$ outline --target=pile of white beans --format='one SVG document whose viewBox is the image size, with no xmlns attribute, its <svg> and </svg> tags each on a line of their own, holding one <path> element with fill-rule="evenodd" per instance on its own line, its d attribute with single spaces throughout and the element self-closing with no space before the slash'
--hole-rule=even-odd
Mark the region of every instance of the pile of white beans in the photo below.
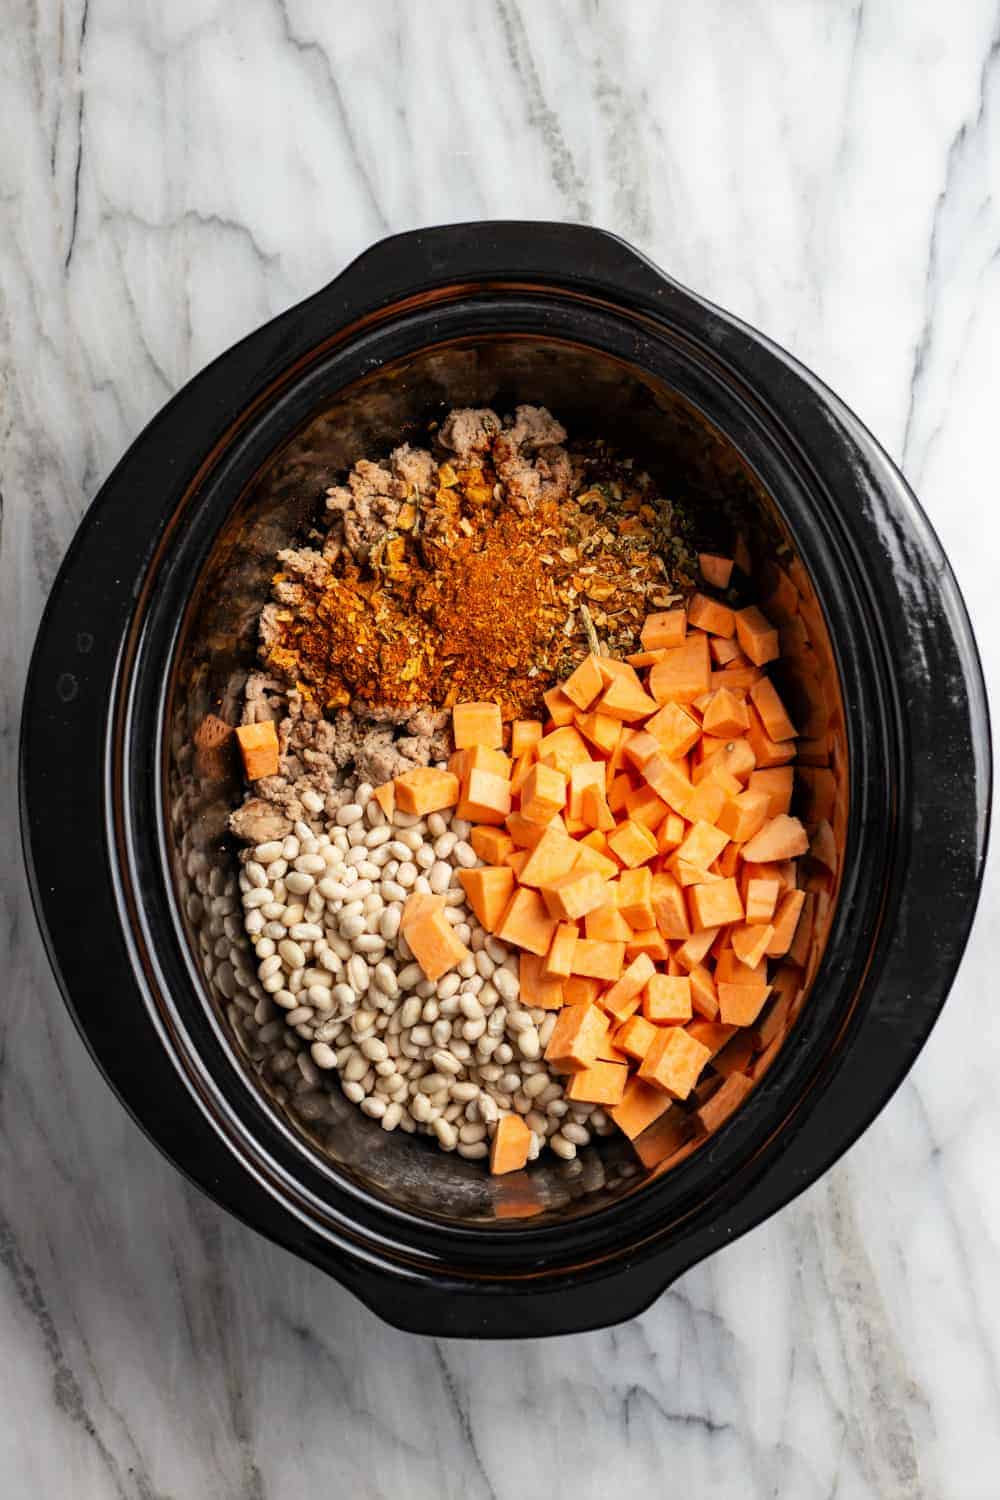
<svg viewBox="0 0 1000 1500">
<path fill-rule="evenodd" d="M 422 818 L 397 812 L 390 824 L 366 783 L 346 790 L 348 799 L 330 821 L 316 792 L 300 794 L 313 823 L 297 822 L 291 835 L 245 850 L 238 882 L 245 930 L 256 955 L 255 1051 L 294 1061 L 305 1087 L 315 1088 L 335 1069 L 345 1096 L 385 1129 L 432 1135 L 442 1149 L 472 1160 L 486 1159 L 497 1120 L 511 1110 L 522 1115 L 532 1132 L 529 1160 L 546 1145 L 567 1161 L 592 1138 L 615 1130 L 604 1110 L 567 1101 L 559 1078 L 550 1073 L 542 1057 L 555 1023 L 555 1013 L 520 1005 L 517 954 L 483 930 L 467 906 L 456 871 L 481 864 L 468 841 L 470 825 L 445 811 Z M 444 895 L 447 917 L 472 953 L 436 983 L 426 980 L 400 932 L 404 903 L 413 890 Z"/>
</svg>

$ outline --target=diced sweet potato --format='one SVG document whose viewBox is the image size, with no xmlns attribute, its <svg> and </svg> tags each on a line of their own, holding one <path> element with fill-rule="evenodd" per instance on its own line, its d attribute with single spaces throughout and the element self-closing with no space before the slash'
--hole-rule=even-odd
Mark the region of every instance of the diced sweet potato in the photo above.
<svg viewBox="0 0 1000 1500">
<path fill-rule="evenodd" d="M 618 909 L 632 928 L 637 930 L 648 929 L 656 925 L 652 901 L 653 874 L 647 865 L 623 871 L 619 884 Z"/>
<path fill-rule="evenodd" d="M 512 1113 L 502 1116 L 498 1122 L 490 1149 L 490 1173 L 497 1175 L 519 1170 L 526 1165 L 531 1144 L 531 1131 L 519 1115 Z"/>
<path fill-rule="evenodd" d="M 640 1065 L 638 1076 L 641 1081 L 660 1089 L 676 1100 L 687 1098 L 711 1055 L 708 1048 L 703 1045 L 682 1026 L 663 1027 Z"/>
<path fill-rule="evenodd" d="M 557 1072 L 578 1072 L 593 1065 L 597 1061 L 599 1049 L 610 1033 L 610 1021 L 608 1015 L 597 1004 L 580 1003 L 565 1006 L 558 1014 L 553 1032 L 544 1054 L 545 1061 Z"/>
<path fill-rule="evenodd" d="M 648 719 L 644 727 L 646 733 L 654 738 L 667 759 L 678 759 L 688 754 L 698 742 L 701 735 L 701 729 L 692 715 L 678 703 L 668 702 Z"/>
<path fill-rule="evenodd" d="M 444 916 L 444 897 L 426 897 L 416 893 L 407 899 L 401 929 L 417 963 L 428 980 L 435 982 L 467 956 L 469 951 Z"/>
<path fill-rule="evenodd" d="M 549 1010 L 559 1010 L 572 1000 L 568 992 L 568 982 L 557 978 L 547 978 L 544 972 L 545 957 L 522 951 L 519 958 L 520 1002 L 523 1007 L 536 1007 Z"/>
<path fill-rule="evenodd" d="M 543 699 L 553 724 L 558 728 L 570 725 L 577 711 L 576 706 L 570 698 L 557 686 L 543 694 Z"/>
<path fill-rule="evenodd" d="M 683 815 L 683 809 L 692 790 L 692 783 L 687 772 L 687 762 L 682 759 L 676 760 L 670 759 L 664 755 L 655 757 L 645 765 L 642 773 L 645 780 L 657 795 L 674 811 Z"/>
<path fill-rule="evenodd" d="M 586 914 L 584 920 L 585 934 L 586 938 L 598 941 L 628 943 L 633 938 L 633 929 L 617 907 L 612 905 L 602 905 Z"/>
<path fill-rule="evenodd" d="M 728 878 L 705 884 L 697 884 L 690 887 L 687 893 L 692 925 L 696 931 L 710 929 L 728 923 L 742 921 L 744 914 L 743 907 L 735 878 Z"/>
<path fill-rule="evenodd" d="M 475 745 L 481 745 L 501 750 L 503 743 L 501 712 L 498 704 L 490 702 L 457 703 L 453 709 L 453 730 L 456 749 L 463 749 Z"/>
<path fill-rule="evenodd" d="M 472 829 L 469 840 L 474 851 L 487 865 L 500 865 L 515 846 L 513 840 L 508 834 L 498 827 L 482 825 Z"/>
<path fill-rule="evenodd" d="M 395 787 L 394 782 L 388 782 L 374 789 L 373 795 L 389 822 L 391 822 L 395 811 Z"/>
<path fill-rule="evenodd" d="M 671 1099 L 665 1092 L 646 1083 L 637 1077 L 631 1077 L 627 1083 L 621 1102 L 609 1110 L 609 1114 L 620 1130 L 632 1141 L 671 1108 Z"/>
<path fill-rule="evenodd" d="M 796 818 L 784 814 L 769 820 L 743 847 L 744 860 L 754 863 L 780 861 L 794 858 L 806 852 L 809 846 L 808 836 L 801 822 Z"/>
<path fill-rule="evenodd" d="M 737 665 L 749 665 L 748 660 L 743 654 L 736 640 L 732 638 L 711 637 L 709 644 L 712 662 L 719 668 L 732 664 Z"/>
<path fill-rule="evenodd" d="M 596 706 L 597 712 L 630 724 L 643 719 L 656 712 L 658 703 L 641 687 L 633 684 L 623 677 L 617 677 L 608 686 Z"/>
<path fill-rule="evenodd" d="M 739 960 L 751 968 L 755 968 L 766 955 L 768 946 L 774 935 L 774 928 L 769 925 L 747 925 L 735 926 L 729 931 L 733 950 Z"/>
<path fill-rule="evenodd" d="M 664 937 L 672 940 L 683 941 L 691 935 L 685 900 L 682 889 L 676 879 L 667 872 L 660 872 L 652 877 L 650 897 L 655 924 Z"/>
<path fill-rule="evenodd" d="M 630 962 L 639 956 L 645 954 L 656 962 L 666 963 L 670 955 L 670 945 L 656 927 L 634 931 L 626 944 L 626 963 Z"/>
<path fill-rule="evenodd" d="M 610 756 L 617 745 L 621 731 L 621 721 L 600 713 L 593 712 L 585 715 L 576 715 L 574 722 L 580 733 L 603 755 Z"/>
<path fill-rule="evenodd" d="M 603 790 L 593 783 L 584 788 L 581 798 L 581 819 L 589 828 L 607 832 L 617 825 Z"/>
<path fill-rule="evenodd" d="M 608 835 L 608 847 L 622 862 L 627 868 L 634 868 L 653 858 L 658 853 L 656 840 L 646 826 L 630 819 Z"/>
<path fill-rule="evenodd" d="M 606 980 L 612 983 L 618 979 L 622 971 L 625 955 L 625 943 L 587 939 L 578 939 L 573 958 L 573 973 L 581 975 Z"/>
<path fill-rule="evenodd" d="M 705 821 L 696 821 L 689 830 L 677 851 L 677 858 L 702 870 L 707 870 L 728 843 L 728 835 L 722 830 Z"/>
<path fill-rule="evenodd" d="M 641 633 L 641 641 L 644 648 L 649 651 L 680 646 L 685 639 L 687 622 L 686 611 L 681 607 L 653 613 L 646 616 Z"/>
<path fill-rule="evenodd" d="M 568 978 L 572 971 L 572 959 L 578 938 L 576 922 L 571 923 L 560 923 L 555 930 L 550 947 L 543 964 L 543 974 L 546 978 L 563 979 Z"/>
<path fill-rule="evenodd" d="M 727 792 L 713 777 L 707 777 L 694 787 L 684 803 L 683 816 L 693 823 L 716 824 L 727 802 Z"/>
<path fill-rule="evenodd" d="M 703 728 L 706 733 L 726 739 L 741 736 L 750 726 L 750 716 L 745 701 L 730 689 L 723 687 L 713 692 L 703 715 Z"/>
<path fill-rule="evenodd" d="M 689 972 L 702 962 L 716 938 L 719 928 L 706 928 L 691 934 L 675 951 L 675 956 L 681 968 Z"/>
<path fill-rule="evenodd" d="M 579 840 L 577 846 L 578 850 L 576 863 L 574 869 L 578 871 L 595 871 L 604 882 L 616 877 L 621 866 L 614 860 L 584 838 Z"/>
<path fill-rule="evenodd" d="M 736 612 L 735 617 L 736 634 L 742 651 L 758 667 L 778 658 L 780 654 L 778 631 L 757 607 L 751 606 Z"/>
<path fill-rule="evenodd" d="M 512 869 L 516 878 L 520 879 L 521 874 L 530 856 L 530 851 L 526 849 L 516 849 L 505 857 L 504 863 Z"/>
<path fill-rule="evenodd" d="M 515 759 L 520 757 L 537 745 L 543 734 L 543 724 L 537 720 L 515 720 L 512 725 L 510 753 Z"/>
<path fill-rule="evenodd" d="M 767 926 L 774 914 L 781 888 L 780 882 L 775 879 L 761 879 L 751 878 L 747 884 L 744 898 L 746 921 L 751 926 Z"/>
<path fill-rule="evenodd" d="M 656 972 L 654 962 L 644 953 L 632 961 L 613 985 L 601 998 L 600 1003 L 616 1022 L 622 1023 L 638 1008 L 642 991 Z"/>
<path fill-rule="evenodd" d="M 718 1002 L 715 978 L 705 964 L 697 964 L 690 971 L 689 978 L 691 989 L 692 1008 L 701 1016 L 713 1021 L 718 1016 Z"/>
<path fill-rule="evenodd" d="M 460 752 L 464 757 L 462 776 L 474 769 L 488 771 L 504 780 L 511 780 L 512 760 L 504 751 L 481 745 L 475 745 Z"/>
<path fill-rule="evenodd" d="M 577 862 L 579 853 L 578 844 L 564 832 L 552 826 L 546 828 L 530 852 L 529 857 L 519 876 L 522 885 L 538 887 L 569 872 Z"/>
<path fill-rule="evenodd" d="M 498 938 L 540 956 L 547 954 L 557 923 L 549 914 L 538 892 L 523 886 L 516 890 L 496 930 Z"/>
<path fill-rule="evenodd" d="M 561 685 L 563 693 L 572 701 L 576 708 L 582 711 L 587 710 L 604 689 L 604 679 L 601 673 L 595 656 L 592 654 L 587 656 Z"/>
<path fill-rule="evenodd" d="M 658 740 L 646 730 L 636 730 L 630 737 L 624 749 L 624 761 L 640 773 L 644 765 L 654 756 L 661 752 L 662 748 Z"/>
<path fill-rule="evenodd" d="M 766 983 L 766 965 L 759 960 L 757 966 L 750 966 L 742 960 L 730 945 L 718 952 L 716 961 L 715 976 L 716 980 L 734 983 Z M 724 936 L 728 944 L 732 929 L 726 928 Z"/>
<path fill-rule="evenodd" d="M 763 769 L 784 765 L 795 758 L 795 743 L 792 739 L 779 742 L 773 740 L 768 734 L 755 707 L 751 704 L 749 709 L 751 721 L 746 737 L 754 753 L 756 766 Z"/>
<path fill-rule="evenodd" d="M 718 828 L 736 843 L 745 845 L 764 825 L 768 818 L 770 795 L 765 791 L 748 790 L 726 800 L 717 818 Z"/>
<path fill-rule="evenodd" d="M 251 781 L 277 775 L 280 761 L 277 731 L 273 721 L 267 720 L 237 727 L 236 734 L 246 779 Z"/>
<path fill-rule="evenodd" d="M 734 611 L 703 594 L 695 593 L 688 602 L 687 616 L 689 626 L 699 629 L 720 637 L 733 637 L 735 630 Z"/>
<path fill-rule="evenodd" d="M 468 820 L 497 825 L 502 824 L 511 811 L 512 795 L 510 781 L 492 772 L 480 769 L 468 769 L 462 785 L 462 794 L 457 807 L 457 816 Z"/>
<path fill-rule="evenodd" d="M 677 848 L 683 840 L 686 832 L 686 822 L 678 813 L 669 812 L 657 830 L 657 846 L 660 853 L 669 853 Z"/>
<path fill-rule="evenodd" d="M 689 977 L 674 977 L 657 973 L 650 978 L 645 988 L 641 1001 L 643 1015 L 649 1022 L 659 1025 L 683 1023 L 691 1019 L 692 1013 L 691 985 Z"/>
<path fill-rule="evenodd" d="M 619 814 L 625 811 L 627 799 L 635 784 L 627 773 L 620 773 L 614 777 L 608 790 L 607 797 L 609 808 L 613 814 Z"/>
<path fill-rule="evenodd" d="M 806 899 L 806 893 L 799 890 L 793 890 L 786 893 L 779 901 L 773 921 L 774 933 L 767 951 L 767 957 L 779 958 L 787 954 L 791 946 L 802 914 Z"/>
<path fill-rule="evenodd" d="M 589 787 L 595 787 L 603 794 L 606 786 L 606 762 L 590 760 L 576 764 L 571 768 L 568 787 L 568 817 L 575 819 L 582 818 L 582 800 L 584 791 Z"/>
<path fill-rule="evenodd" d="M 750 697 L 768 735 L 772 741 L 780 742 L 796 738 L 796 730 L 773 683 L 769 678 L 763 677 L 749 689 Z"/>
<path fill-rule="evenodd" d="M 711 685 L 711 666 L 707 635 L 700 633 L 686 639 L 684 643 L 668 651 L 664 658 L 652 667 L 649 678 L 649 692 L 659 705 L 669 702 L 690 703 L 709 690 Z"/>
<path fill-rule="evenodd" d="M 743 1102 L 754 1086 L 752 1081 L 741 1072 L 732 1072 L 722 1085 L 696 1112 L 696 1117 L 703 1131 L 710 1132 L 719 1128 Z"/>
<path fill-rule="evenodd" d="M 603 984 L 600 980 L 589 977 L 577 975 L 572 975 L 563 982 L 564 1002 L 567 1006 L 580 1003 L 592 1004 L 596 1002 L 603 988 Z"/>
<path fill-rule="evenodd" d="M 546 735 L 538 742 L 537 749 L 539 761 L 564 775 L 567 779 L 573 765 L 591 760 L 591 756 L 586 743 L 573 723 L 555 729 Z"/>
<path fill-rule="evenodd" d="M 699 553 L 699 567 L 702 575 L 709 584 L 723 590 L 729 587 L 734 563 L 733 559 L 721 555 L 708 553 Z"/>
<path fill-rule="evenodd" d="M 614 1034 L 614 1042 L 627 1056 L 640 1062 L 657 1034 L 655 1026 L 642 1015 L 634 1014 L 623 1023 Z"/>
<path fill-rule="evenodd" d="M 668 806 L 647 784 L 628 791 L 625 797 L 625 811 L 629 819 L 642 824 L 652 832 L 656 830 L 669 812 Z"/>
<path fill-rule="evenodd" d="M 717 987 L 720 1017 L 724 1024 L 743 1026 L 751 1025 L 757 1018 L 770 992 L 769 986 L 758 984 L 737 984 L 720 981 Z"/>
<path fill-rule="evenodd" d="M 540 896 L 550 916 L 560 922 L 575 922 L 608 902 L 606 881 L 597 870 L 580 869 L 578 865 L 573 869 L 553 875 L 539 884 Z M 581 851 L 577 850 L 577 860 Z"/>
<path fill-rule="evenodd" d="M 464 889 L 466 897 L 480 923 L 487 932 L 495 932 L 512 898 L 515 882 L 514 871 L 508 866 L 458 869 L 458 878 Z"/>
<path fill-rule="evenodd" d="M 565 1088 L 566 1099 L 576 1102 L 586 1102 L 611 1108 L 619 1105 L 623 1098 L 628 1076 L 627 1066 L 622 1063 L 598 1059 L 590 1067 L 572 1074 Z"/>
<path fill-rule="evenodd" d="M 772 818 L 790 811 L 793 790 L 794 772 L 790 766 L 782 766 L 751 771 L 749 779 L 749 790 L 767 792 L 769 799 L 768 817 Z"/>
<path fill-rule="evenodd" d="M 836 875 L 838 864 L 836 842 L 832 827 L 828 821 L 824 820 L 817 825 L 811 840 L 809 852 L 811 859 L 829 871 L 831 875 Z"/>
<path fill-rule="evenodd" d="M 522 786 L 520 811 L 522 816 L 529 821 L 545 824 L 566 806 L 568 788 L 566 776 L 549 765 L 539 762 L 531 767 Z"/>
</svg>

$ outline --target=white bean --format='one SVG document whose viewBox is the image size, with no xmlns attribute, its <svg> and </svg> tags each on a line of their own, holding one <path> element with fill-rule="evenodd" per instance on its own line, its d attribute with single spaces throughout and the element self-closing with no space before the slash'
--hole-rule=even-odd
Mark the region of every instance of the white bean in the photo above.
<svg viewBox="0 0 1000 1500">
<path fill-rule="evenodd" d="M 349 803 L 337 810 L 335 821 L 340 828 L 346 828 L 360 821 L 364 815 L 364 809 L 356 803 Z"/>
</svg>

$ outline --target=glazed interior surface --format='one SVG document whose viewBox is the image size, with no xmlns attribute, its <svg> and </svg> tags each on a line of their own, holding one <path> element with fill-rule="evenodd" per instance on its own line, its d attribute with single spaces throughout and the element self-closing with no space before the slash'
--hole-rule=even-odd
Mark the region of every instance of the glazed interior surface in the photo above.
<svg viewBox="0 0 1000 1500">
<path fill-rule="evenodd" d="M 344 1098 L 335 1077 L 291 1095 L 270 1081 L 254 1036 L 253 1003 L 240 982 L 241 967 L 252 976 L 256 962 L 239 919 L 235 847 L 225 821 L 243 794 L 237 761 L 199 755 L 193 746 L 198 725 L 209 712 L 238 724 L 245 677 L 256 661 L 258 614 L 269 593 L 275 553 L 292 542 L 321 513 L 324 492 L 360 457 L 384 453 L 403 440 L 419 441 L 428 421 L 456 406 L 489 405 L 503 412 L 524 401 L 549 407 L 575 437 L 603 436 L 658 477 L 667 496 L 687 506 L 703 531 L 723 545 L 742 529 L 758 562 L 778 557 L 799 592 L 798 609 L 808 628 L 810 651 L 777 664 L 776 680 L 810 748 L 812 766 L 796 778 L 796 810 L 808 816 L 819 783 L 828 799 L 838 850 L 844 851 L 848 811 L 847 740 L 838 674 L 823 612 L 774 503 L 731 441 L 676 392 L 641 371 L 597 351 L 559 341 L 507 336 L 458 341 L 426 349 L 347 386 L 283 440 L 234 504 L 194 585 L 178 639 L 170 685 L 164 746 L 168 852 L 177 902 L 208 1006 L 228 1042 L 233 1066 L 283 1114 L 306 1152 L 318 1153 L 330 1170 L 406 1210 L 471 1225 L 573 1216 L 605 1208 L 673 1166 L 676 1140 L 658 1151 L 655 1128 L 634 1145 L 613 1137 L 585 1149 L 575 1161 L 541 1160 L 512 1180 L 489 1177 L 479 1165 L 442 1153 L 424 1138 L 385 1133 Z M 820 963 L 836 902 L 836 886 L 817 891 L 815 927 L 802 977 L 805 997 L 796 1007 L 784 1046 L 795 1047 L 795 1020 Z"/>
</svg>

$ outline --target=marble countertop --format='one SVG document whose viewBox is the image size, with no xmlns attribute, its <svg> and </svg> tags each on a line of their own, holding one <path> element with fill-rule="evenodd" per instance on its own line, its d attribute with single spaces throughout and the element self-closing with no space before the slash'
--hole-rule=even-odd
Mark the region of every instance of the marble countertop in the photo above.
<svg viewBox="0 0 1000 1500">
<path fill-rule="evenodd" d="M 297 1500 L 319 1494 L 420 1500 L 683 1495 L 792 1500 L 994 1500 L 1000 1488 L 1000 1024 L 991 941 L 1000 917 L 995 861 L 969 952 L 943 1018 L 905 1086 L 849 1156 L 788 1209 L 688 1275 L 635 1323 L 575 1339 L 488 1346 L 411 1338 L 385 1327 L 336 1285 L 240 1226 L 182 1181 L 126 1117 L 85 1054 L 47 971 L 18 864 L 14 777 L 19 694 L 41 605 L 79 518 L 119 454 L 175 389 L 238 336 L 323 283 L 372 240 L 398 228 L 503 215 L 594 221 L 630 238 L 678 278 L 772 334 L 842 393 L 901 463 L 937 526 L 970 604 L 991 685 L 1000 692 L 1000 522 L 995 514 L 1000 300 L 1000 26 L 994 0 L 669 5 L 648 0 L 340 0 L 171 0 L 2 0 L 0 176 L 0 600 L 0 951 L 0 1495 L 98 1500 Z"/>
</svg>

